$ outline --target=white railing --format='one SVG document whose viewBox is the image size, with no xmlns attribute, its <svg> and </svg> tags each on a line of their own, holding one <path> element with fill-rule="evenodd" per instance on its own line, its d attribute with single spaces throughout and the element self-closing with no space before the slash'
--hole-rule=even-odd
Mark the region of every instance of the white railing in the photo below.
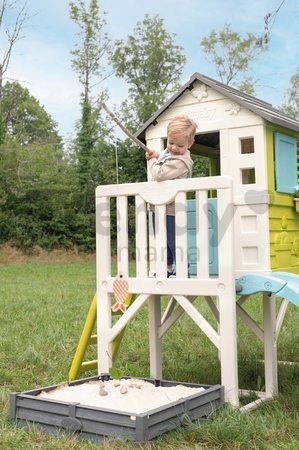
<svg viewBox="0 0 299 450">
<path fill-rule="evenodd" d="M 171 181 L 105 186 L 98 187 L 96 193 L 97 251 L 97 319 L 98 349 L 98 374 L 108 373 L 112 363 L 112 343 L 140 308 L 147 302 L 149 307 L 150 372 L 153 378 L 162 378 L 162 337 L 184 310 L 213 343 L 219 351 L 221 366 L 221 381 L 225 388 L 225 398 L 234 405 L 238 405 L 238 385 L 234 256 L 233 245 L 233 216 L 232 183 L 229 177 L 210 177 Z M 111 227 L 113 216 L 110 211 L 110 200 L 116 197 L 117 211 L 116 217 L 117 227 L 117 275 L 123 275 L 127 280 L 126 287 L 131 294 L 136 294 L 134 301 L 115 323 L 112 319 L 111 310 L 115 277 L 111 270 Z M 196 227 L 197 277 L 188 278 L 187 243 L 187 205 L 186 196 L 187 192 L 194 192 L 196 201 Z M 217 190 L 218 266 L 218 275 L 210 276 L 209 270 L 208 195 L 209 190 Z M 166 235 L 166 204 L 173 201 L 176 207 L 176 278 L 167 278 Z M 129 276 L 129 248 L 128 197 L 135 197 L 136 247 L 136 276 Z M 219 320 L 218 331 L 206 320 L 192 303 L 197 296 L 216 296 L 218 300 L 218 307 L 209 299 Z M 148 239 L 148 222 L 147 203 L 155 205 L 155 218 L 156 222 L 154 243 Z M 169 306 L 161 318 L 161 294 L 170 296 Z M 149 275 L 149 261 L 151 250 L 155 257 L 155 278 Z"/>
<path fill-rule="evenodd" d="M 159 182 L 99 186 L 96 191 L 97 262 L 97 277 L 98 287 L 108 292 L 113 292 L 113 279 L 111 268 L 112 255 L 111 250 L 111 237 L 112 219 L 110 204 L 110 198 L 116 198 L 116 213 L 115 224 L 117 228 L 117 273 L 128 279 L 130 292 L 137 294 L 215 295 L 224 291 L 234 289 L 233 210 L 232 182 L 230 177 L 216 177 L 185 179 Z M 209 276 L 208 195 L 209 190 L 217 191 L 218 249 L 218 276 Z M 186 193 L 194 191 L 196 202 L 196 232 L 197 276 L 188 279 L 187 212 Z M 176 278 L 167 278 L 166 204 L 175 201 L 176 213 Z M 136 236 L 135 242 L 136 264 L 136 276 L 129 276 L 129 255 L 131 251 L 128 233 L 129 226 L 128 219 L 128 197 L 135 197 L 135 216 Z M 149 229 L 147 204 L 155 205 L 155 239 L 149 241 Z M 151 258 L 155 258 L 155 277 L 150 276 L 149 263 Z"/>
</svg>

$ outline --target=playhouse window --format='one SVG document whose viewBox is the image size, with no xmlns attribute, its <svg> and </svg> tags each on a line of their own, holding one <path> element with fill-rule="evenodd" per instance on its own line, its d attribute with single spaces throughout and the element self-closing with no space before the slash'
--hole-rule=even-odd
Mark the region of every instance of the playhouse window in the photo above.
<svg viewBox="0 0 299 450">
<path fill-rule="evenodd" d="M 241 138 L 240 141 L 240 148 L 241 154 L 245 154 L 254 153 L 255 149 L 254 148 L 254 138 L 252 137 L 248 137 L 246 138 Z"/>
<path fill-rule="evenodd" d="M 241 183 L 244 184 L 255 184 L 256 180 L 255 179 L 255 169 L 253 168 L 243 168 L 245 169 L 241 169 Z"/>
<path fill-rule="evenodd" d="M 275 150 L 275 171 L 276 191 L 283 193 L 294 193 L 296 189 L 298 183 L 297 174 L 297 142 L 295 137 L 285 135 L 281 133 L 275 133 L 275 138 L 274 142 Z"/>
</svg>

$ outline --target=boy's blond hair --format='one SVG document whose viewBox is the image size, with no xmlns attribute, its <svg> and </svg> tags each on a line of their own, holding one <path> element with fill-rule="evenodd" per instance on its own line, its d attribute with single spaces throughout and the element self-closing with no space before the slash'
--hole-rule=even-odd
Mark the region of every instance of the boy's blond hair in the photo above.
<svg viewBox="0 0 299 450">
<path fill-rule="evenodd" d="M 170 121 L 167 127 L 167 135 L 171 134 L 175 134 L 186 135 L 188 139 L 188 144 L 192 145 L 196 131 L 197 125 L 191 118 L 186 115 L 177 115 Z"/>
</svg>

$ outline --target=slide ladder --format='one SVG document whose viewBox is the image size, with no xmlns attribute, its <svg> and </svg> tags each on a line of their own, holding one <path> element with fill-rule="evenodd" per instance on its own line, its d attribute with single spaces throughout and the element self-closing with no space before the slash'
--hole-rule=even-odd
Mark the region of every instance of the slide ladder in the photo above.
<svg viewBox="0 0 299 450">
<path fill-rule="evenodd" d="M 95 294 L 91 303 L 83 329 L 71 366 L 69 371 L 68 380 L 73 381 L 77 379 L 80 373 L 92 370 L 97 369 L 97 359 L 88 361 L 83 361 L 88 347 L 97 344 L 97 335 L 92 334 L 96 320 L 97 314 L 97 301 Z M 113 342 L 112 347 L 112 360 L 116 357 L 121 341 L 125 331 L 125 327 Z M 134 294 L 129 294 L 124 302 L 127 308 L 132 304 L 135 298 Z M 120 311 L 112 312 L 112 315 L 121 315 Z"/>
<path fill-rule="evenodd" d="M 250 295 L 259 292 L 266 292 L 273 293 L 277 296 L 281 297 L 285 299 L 299 307 L 299 275 L 286 272 L 268 272 L 263 274 L 255 273 L 249 273 L 242 276 L 238 279 L 238 284 L 241 288 L 238 293 L 238 295 Z"/>
</svg>

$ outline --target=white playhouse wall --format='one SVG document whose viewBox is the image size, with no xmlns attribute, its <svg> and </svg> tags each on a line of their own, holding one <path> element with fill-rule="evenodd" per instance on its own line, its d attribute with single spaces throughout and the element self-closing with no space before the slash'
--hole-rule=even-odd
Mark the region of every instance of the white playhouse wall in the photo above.
<svg viewBox="0 0 299 450">
<path fill-rule="evenodd" d="M 167 133 L 167 125 L 174 116 L 180 114 L 188 114 L 197 124 L 197 134 L 220 131 L 220 159 L 221 175 L 227 175 L 233 178 L 235 213 L 234 217 L 236 277 L 249 271 L 262 272 L 270 270 L 270 256 L 268 205 L 268 192 L 265 127 L 264 119 L 227 98 L 218 92 L 197 81 L 191 91 L 187 90 L 158 117 L 156 125 L 151 125 L 146 131 L 146 144 L 151 149 L 162 150 Z M 241 141 L 245 138 L 254 138 L 254 152 L 241 154 Z M 243 184 L 242 180 L 244 172 L 249 169 L 253 170 L 255 175 L 255 184 Z"/>
</svg>

